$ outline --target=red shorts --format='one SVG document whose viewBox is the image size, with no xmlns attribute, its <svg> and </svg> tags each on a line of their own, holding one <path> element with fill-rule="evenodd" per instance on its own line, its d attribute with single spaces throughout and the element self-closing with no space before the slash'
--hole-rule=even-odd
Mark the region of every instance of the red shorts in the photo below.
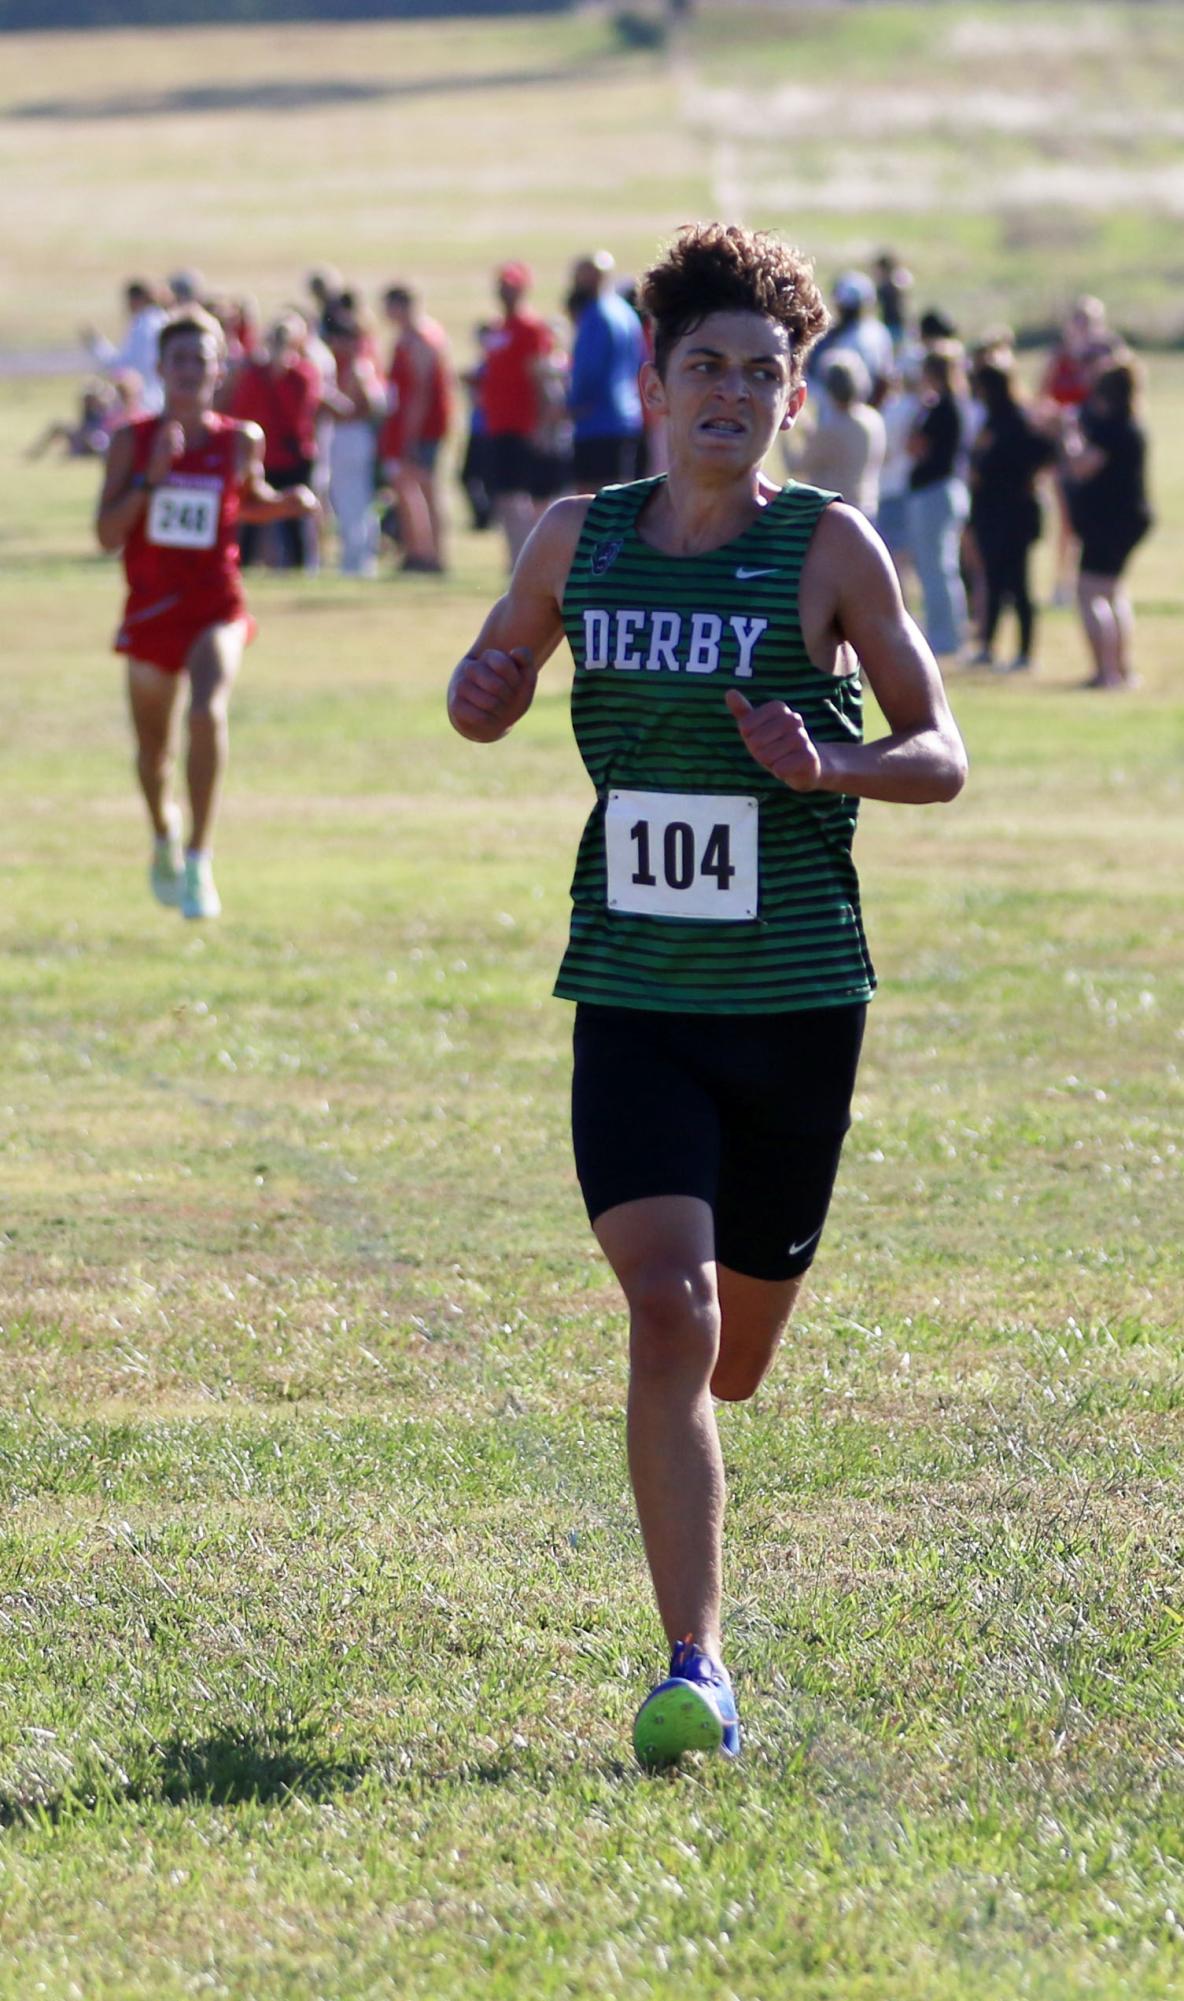
<svg viewBox="0 0 1184 2001">
<path fill-rule="evenodd" d="M 145 605 L 129 599 L 113 650 L 146 662 L 169 674 L 182 672 L 195 641 L 212 626 L 247 621 L 246 644 L 254 638 L 258 627 L 242 598 L 223 600 L 210 604 L 195 604 L 176 594 Z"/>
</svg>

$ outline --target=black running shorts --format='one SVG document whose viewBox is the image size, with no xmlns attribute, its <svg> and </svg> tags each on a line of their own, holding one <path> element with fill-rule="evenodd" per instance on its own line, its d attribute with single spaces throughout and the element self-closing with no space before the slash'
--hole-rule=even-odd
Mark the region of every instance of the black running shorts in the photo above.
<svg viewBox="0 0 1184 2001">
<path fill-rule="evenodd" d="M 846 1132 L 866 1013 L 864 1004 L 767 1015 L 675 1014 L 578 1004 L 574 1031 L 573 1132 L 577 1172 L 590 1221 L 621 1203 L 657 1196 L 686 1195 L 703 1199 L 714 1212 L 717 1262 L 741 1274 L 774 1282 L 803 1273 L 813 1260 L 823 1229 Z"/>
</svg>

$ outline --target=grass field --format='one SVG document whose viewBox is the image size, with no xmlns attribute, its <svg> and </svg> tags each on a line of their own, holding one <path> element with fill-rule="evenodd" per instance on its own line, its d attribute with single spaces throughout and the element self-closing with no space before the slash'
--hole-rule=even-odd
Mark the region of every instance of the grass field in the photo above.
<svg viewBox="0 0 1184 2001">
<path fill-rule="evenodd" d="M 1041 675 L 1027 687 L 965 674 L 951 689 L 973 760 L 971 785 L 949 809 L 864 808 L 858 845 L 880 992 L 833 1218 L 789 1347 L 757 1401 L 721 1414 L 731 1485 L 727 1621 L 749 1742 L 743 1765 L 644 1779 L 626 1755 L 631 1710 L 661 1658 L 624 1472 L 622 1316 L 584 1225 L 566 1139 L 568 1010 L 549 998 L 586 785 L 570 742 L 560 662 L 517 737 L 483 752 L 448 734 L 441 688 L 498 580 L 492 539 L 461 535 L 453 579 L 256 581 L 261 632 L 238 692 L 219 870 L 227 917 L 199 932 L 151 904 L 114 660 L 117 572 L 89 547 L 93 469 L 19 460 L 65 385 L 2 383 L 0 834 L 0 1468 L 0 2001 L 268 1997 L 712 1996 L 712 2001 L 982 2001 L 1176 1995 L 1184 1982 L 1184 1765 L 1181 1758 L 1181 1061 L 1182 475 L 1165 447 L 1155 461 L 1160 528 L 1134 567 L 1143 689 L 1116 701 L 1077 691 L 1085 663 L 1070 614 L 1044 618 Z M 631 187 L 593 190 L 569 231 L 557 184 L 552 238 L 534 216 L 527 248 L 669 226 L 681 209 L 636 217 Z M 112 37 L 63 42 L 52 92 L 109 91 Z M 177 88 L 163 38 L 122 44 L 121 87 Z M 1150 372 L 1153 434 L 1184 422 L 1184 363 L 1159 357 Z M 112 217 L 146 204 L 127 130 L 111 121 Z M 538 96 L 477 88 L 453 118 L 531 118 Z M 465 237 L 434 250 L 464 312 L 480 205 Z M 525 60 L 517 29 L 463 45 L 476 70 Z M 114 236 L 69 270 L 81 301 L 126 253 Z M 165 186 L 140 255 L 162 269 L 173 250 Z M 604 119 L 629 116 L 629 73 L 603 88 Z M 256 237 L 279 272 L 297 245 Z M 224 268 L 230 268 L 246 225 L 229 214 Z M 405 76 L 427 48 L 407 29 Z M 45 275 L 29 294 L 48 329 Z"/>
</svg>

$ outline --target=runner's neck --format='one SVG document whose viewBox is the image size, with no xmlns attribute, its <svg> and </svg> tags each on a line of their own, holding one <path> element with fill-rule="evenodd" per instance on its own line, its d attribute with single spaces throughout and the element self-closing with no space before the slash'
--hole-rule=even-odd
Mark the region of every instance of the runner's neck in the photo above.
<svg viewBox="0 0 1184 2001">
<path fill-rule="evenodd" d="M 717 487 L 678 478 L 676 469 L 657 489 L 644 508 L 638 524 L 638 533 L 643 541 L 666 555 L 685 556 L 704 555 L 739 538 L 763 513 L 781 490 L 757 469 L 739 480 Z"/>
</svg>

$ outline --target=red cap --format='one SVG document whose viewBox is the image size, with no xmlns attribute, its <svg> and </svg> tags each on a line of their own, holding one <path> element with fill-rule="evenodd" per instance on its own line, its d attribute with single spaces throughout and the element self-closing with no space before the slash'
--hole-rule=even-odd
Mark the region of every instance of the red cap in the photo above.
<svg viewBox="0 0 1184 2001">
<path fill-rule="evenodd" d="M 529 266 L 523 261 L 510 261 L 500 266 L 497 272 L 497 277 L 500 282 L 519 290 L 527 290 L 532 285 L 533 275 Z"/>
</svg>

